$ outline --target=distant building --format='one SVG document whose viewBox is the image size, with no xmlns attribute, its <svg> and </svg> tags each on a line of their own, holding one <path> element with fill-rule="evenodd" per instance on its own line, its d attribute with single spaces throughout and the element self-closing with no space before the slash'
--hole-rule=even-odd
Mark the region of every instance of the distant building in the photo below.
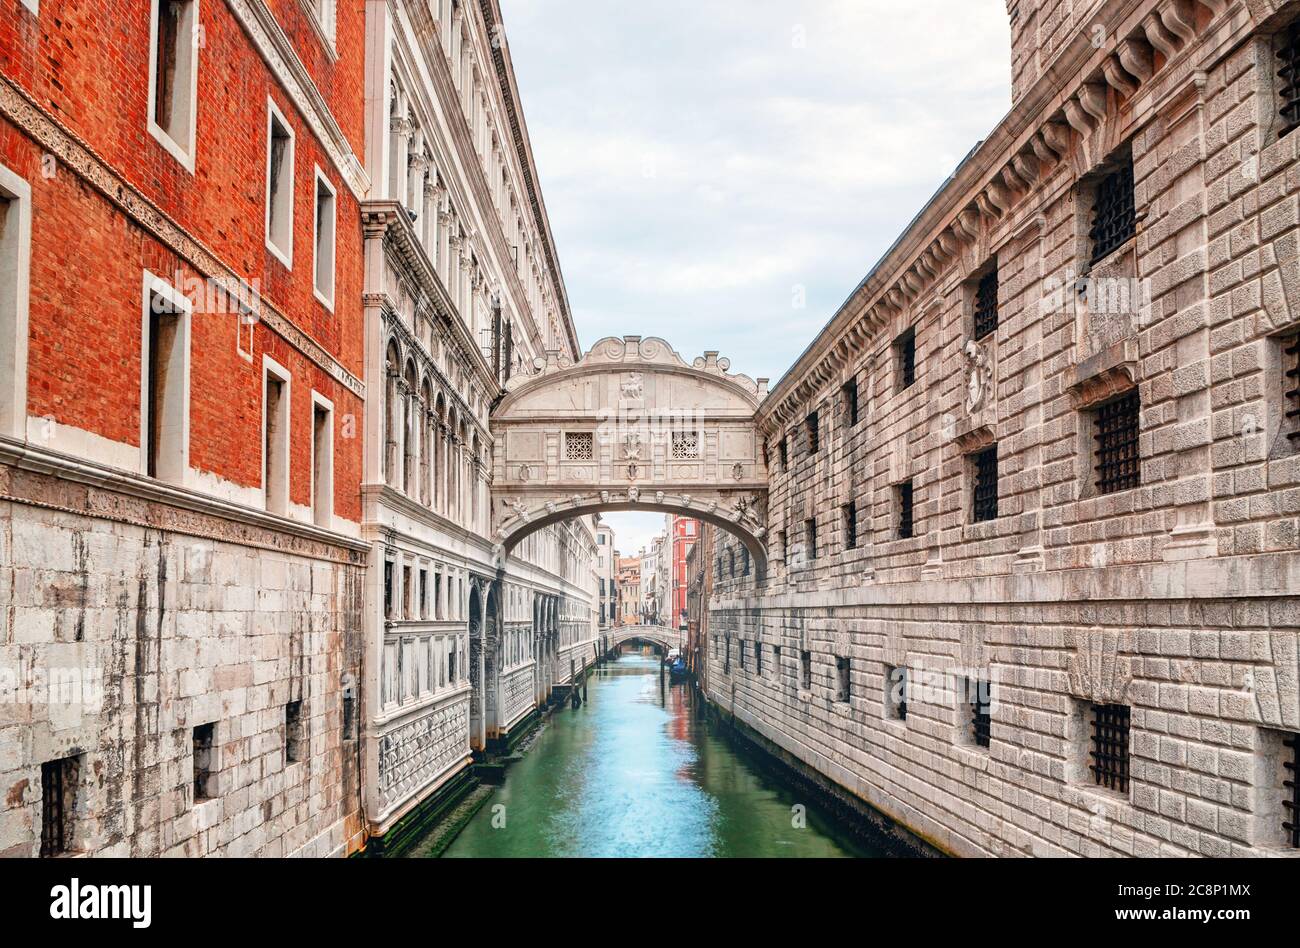
<svg viewBox="0 0 1300 948">
<path fill-rule="evenodd" d="M 687 630 L 688 614 L 688 595 L 689 575 L 687 563 L 688 554 L 698 541 L 702 527 L 698 520 L 671 515 L 668 518 L 668 535 L 670 547 L 667 551 L 667 597 L 668 605 L 666 620 L 669 624 L 682 630 Z"/>
<path fill-rule="evenodd" d="M 615 539 L 614 530 L 601 522 L 596 530 L 597 554 L 596 566 L 598 577 L 599 599 L 598 628 L 603 630 L 617 624 L 617 613 L 618 593 L 617 574 L 618 552 L 615 548 Z"/>
<path fill-rule="evenodd" d="M 617 625 L 635 625 L 641 622 L 641 560 L 639 556 L 618 558 L 617 574 L 618 596 Z"/>
</svg>

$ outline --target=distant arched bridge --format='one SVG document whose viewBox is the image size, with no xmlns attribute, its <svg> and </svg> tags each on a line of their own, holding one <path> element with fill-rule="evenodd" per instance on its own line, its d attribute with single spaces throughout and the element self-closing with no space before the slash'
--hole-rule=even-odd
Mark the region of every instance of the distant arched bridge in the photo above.
<svg viewBox="0 0 1300 948">
<path fill-rule="evenodd" d="M 683 649 L 685 644 L 685 632 L 665 626 L 649 625 L 617 626 L 608 630 L 606 637 L 608 649 L 611 651 L 619 646 L 635 640 L 646 642 L 659 646 L 666 652 L 674 648 Z"/>
</svg>

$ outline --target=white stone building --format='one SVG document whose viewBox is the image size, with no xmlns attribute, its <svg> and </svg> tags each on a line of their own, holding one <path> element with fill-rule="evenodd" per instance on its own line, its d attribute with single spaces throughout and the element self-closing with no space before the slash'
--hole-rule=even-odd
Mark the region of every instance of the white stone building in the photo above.
<svg viewBox="0 0 1300 948">
<path fill-rule="evenodd" d="M 490 536 L 493 438 L 488 415 L 506 380 L 535 371 L 534 361 L 550 349 L 573 359 L 580 353 L 542 200 L 496 2 L 398 0 L 367 3 L 366 157 L 373 189 L 363 208 L 366 264 L 366 381 L 375 396 L 367 401 L 362 530 L 372 552 L 365 596 L 366 812 L 371 833 L 381 837 L 462 780 L 473 752 L 512 738 L 555 684 L 566 682 L 595 657 L 595 537 L 589 517 L 551 526 L 523 541 L 505 563 Z"/>
</svg>

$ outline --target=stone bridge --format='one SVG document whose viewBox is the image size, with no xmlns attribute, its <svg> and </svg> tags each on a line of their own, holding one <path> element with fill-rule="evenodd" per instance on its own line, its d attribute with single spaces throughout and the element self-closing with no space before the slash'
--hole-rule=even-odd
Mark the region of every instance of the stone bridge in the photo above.
<svg viewBox="0 0 1300 948">
<path fill-rule="evenodd" d="M 556 521 L 600 512 L 642 510 L 672 513 L 714 524 L 735 534 L 750 551 L 760 571 L 766 569 L 768 538 L 766 519 L 768 474 L 754 416 L 767 391 L 767 380 L 729 373 L 729 362 L 711 351 L 689 364 L 662 339 L 632 337 L 601 339 L 576 365 L 552 351 L 535 375 L 512 379 L 491 417 L 496 439 L 492 494 L 493 529 L 500 556 L 506 555 L 528 535 Z"/>
<path fill-rule="evenodd" d="M 605 631 L 604 637 L 607 648 L 611 650 L 634 640 L 644 641 L 658 646 L 666 652 L 672 648 L 685 649 L 686 632 L 666 626 L 634 625 L 614 627 Z"/>
</svg>

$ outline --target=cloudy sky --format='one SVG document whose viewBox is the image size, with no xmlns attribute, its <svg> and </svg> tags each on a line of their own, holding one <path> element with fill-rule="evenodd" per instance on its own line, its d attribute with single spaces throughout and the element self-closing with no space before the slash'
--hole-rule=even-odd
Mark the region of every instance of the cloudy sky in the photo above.
<svg viewBox="0 0 1300 948">
<path fill-rule="evenodd" d="M 972 146 L 984 137 L 1009 108 L 1009 31 L 1005 0 L 670 0 L 637 4 L 603 0 L 502 0 L 504 19 L 546 202 L 580 339 L 585 348 L 605 335 L 662 335 L 687 359 L 715 348 L 739 371 L 776 382 Z M 660 517 L 617 515 L 626 525 L 618 543 L 626 553 L 659 529 Z"/>
</svg>

